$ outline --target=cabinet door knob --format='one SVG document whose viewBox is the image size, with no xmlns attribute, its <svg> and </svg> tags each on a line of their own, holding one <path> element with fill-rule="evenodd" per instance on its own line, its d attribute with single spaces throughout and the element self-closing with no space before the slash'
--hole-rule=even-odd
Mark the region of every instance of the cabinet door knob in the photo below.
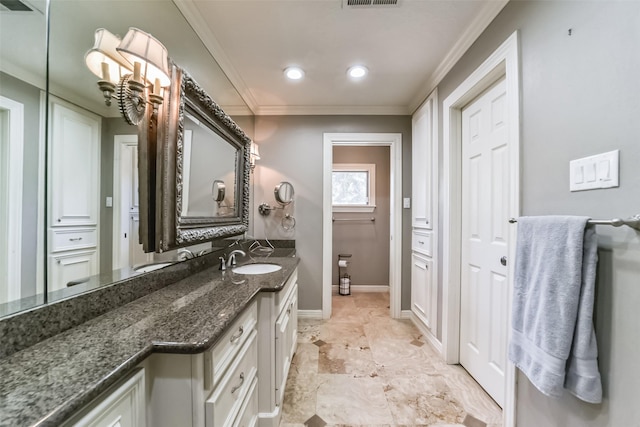
<svg viewBox="0 0 640 427">
<path fill-rule="evenodd" d="M 231 344 L 232 343 L 239 339 L 243 334 L 244 330 L 243 331 L 243 326 L 240 326 L 239 328 L 239 332 L 231 337 L 230 340 Z"/>
<path fill-rule="evenodd" d="M 502 256 L 500 259 L 500 261 L 501 265 L 506 266 L 507 264 L 507 258 L 506 256 Z"/>
<path fill-rule="evenodd" d="M 234 394 L 242 385 L 244 381 L 245 376 L 243 371 L 240 375 L 240 381 L 238 385 L 234 386 L 231 390 L 231 394 Z"/>
</svg>

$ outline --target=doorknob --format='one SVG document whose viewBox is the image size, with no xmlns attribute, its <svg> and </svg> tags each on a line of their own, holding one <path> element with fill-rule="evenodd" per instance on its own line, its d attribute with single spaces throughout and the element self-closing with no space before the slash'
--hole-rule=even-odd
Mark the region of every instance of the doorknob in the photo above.
<svg viewBox="0 0 640 427">
<path fill-rule="evenodd" d="M 501 265 L 506 266 L 507 264 L 507 258 L 506 256 L 502 256 L 500 259 L 500 261 Z"/>
</svg>

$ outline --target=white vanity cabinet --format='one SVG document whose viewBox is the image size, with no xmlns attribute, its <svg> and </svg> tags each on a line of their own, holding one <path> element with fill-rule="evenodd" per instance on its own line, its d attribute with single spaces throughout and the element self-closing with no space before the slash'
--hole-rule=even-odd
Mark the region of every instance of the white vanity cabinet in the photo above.
<svg viewBox="0 0 640 427">
<path fill-rule="evenodd" d="M 437 246 L 437 212 L 438 188 L 437 184 L 438 170 L 437 115 L 437 93 L 435 90 L 424 103 L 414 114 L 412 120 L 412 231 L 411 294 L 411 309 L 414 322 L 418 326 L 428 339 L 437 345 L 437 323 L 438 319 L 437 306 L 438 293 L 437 284 L 436 264 L 434 257 Z"/>
<path fill-rule="evenodd" d="M 70 283 L 99 273 L 98 240 L 99 233 L 100 163 L 101 117 L 91 113 L 57 98 L 51 96 L 50 108 L 51 137 L 49 141 L 50 160 L 49 167 L 49 212 L 48 225 L 49 239 L 49 270 L 53 273 L 48 285 L 50 291 L 65 288 Z"/>
<path fill-rule="evenodd" d="M 233 323 L 213 347 L 203 353 L 191 355 L 169 354 L 153 354 L 142 365 L 149 371 L 150 385 L 147 390 L 148 405 L 147 410 L 148 426 L 159 427 L 191 426 L 198 427 L 230 427 L 238 425 L 249 427 L 257 425 L 258 421 L 257 395 L 258 377 L 258 363 L 257 302 L 253 301 Z"/>
<path fill-rule="evenodd" d="M 145 369 L 138 369 L 132 376 L 108 390 L 64 424 L 63 427 L 146 427 L 145 398 Z"/>
<path fill-rule="evenodd" d="M 259 335 L 258 346 L 260 354 L 259 364 L 260 380 L 258 385 L 259 425 L 263 427 L 277 427 L 280 423 L 282 403 L 284 396 L 284 391 L 291 361 L 296 350 L 297 342 L 297 311 L 298 301 L 297 268 L 288 280 L 283 289 L 278 292 L 262 292 L 258 297 L 259 327 Z"/>
</svg>

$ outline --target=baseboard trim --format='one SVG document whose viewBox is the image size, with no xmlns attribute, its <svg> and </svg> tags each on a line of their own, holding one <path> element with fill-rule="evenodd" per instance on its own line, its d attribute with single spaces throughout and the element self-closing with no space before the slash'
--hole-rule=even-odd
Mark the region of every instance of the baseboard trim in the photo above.
<svg viewBox="0 0 640 427">
<path fill-rule="evenodd" d="M 423 335 L 431 346 L 435 349 L 440 356 L 444 359 L 443 349 L 442 344 L 437 338 L 419 319 L 414 313 L 409 310 L 405 310 L 409 312 L 410 318 L 414 324 Z"/>
<path fill-rule="evenodd" d="M 322 310 L 298 310 L 297 314 L 299 319 L 303 318 L 308 319 L 317 319 L 321 320 L 323 318 L 322 315 Z"/>
<path fill-rule="evenodd" d="M 387 285 L 355 285 L 351 284 L 350 289 L 351 293 L 362 292 L 390 292 L 390 287 Z M 338 293 L 338 285 L 332 285 L 332 293 L 337 296 Z"/>
<path fill-rule="evenodd" d="M 413 315 L 411 311 L 412 310 L 402 310 L 400 315 L 400 319 L 408 320 L 412 320 Z"/>
</svg>

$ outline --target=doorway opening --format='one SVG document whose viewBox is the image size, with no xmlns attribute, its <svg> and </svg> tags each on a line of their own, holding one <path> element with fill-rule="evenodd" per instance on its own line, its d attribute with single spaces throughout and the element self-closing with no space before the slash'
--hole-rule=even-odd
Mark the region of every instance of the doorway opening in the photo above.
<svg viewBox="0 0 640 427">
<path fill-rule="evenodd" d="M 23 170 L 24 122 L 24 105 L 5 97 L 0 96 L 0 271 L 4 272 L 0 278 L 0 304 L 20 299 L 21 295 L 22 217 Z"/>
<path fill-rule="evenodd" d="M 115 135 L 114 140 L 114 172 L 113 195 L 113 269 L 129 268 L 152 261 L 152 254 L 145 254 L 139 240 L 139 212 L 138 169 L 138 140 L 137 135 Z"/>
<path fill-rule="evenodd" d="M 332 190 L 333 182 L 334 149 L 340 149 L 348 147 L 388 147 L 389 186 L 388 241 L 388 283 L 390 307 L 390 314 L 392 318 L 400 318 L 402 228 L 402 205 L 401 201 L 402 193 L 402 138 L 400 133 L 325 133 L 323 147 L 323 277 L 322 318 L 330 319 L 332 308 L 331 302 L 333 285 L 337 280 L 335 269 L 337 262 L 337 254 L 334 258 L 333 241 L 334 218 L 351 219 L 342 212 L 340 216 L 334 215 Z M 364 218 L 364 221 L 359 220 L 349 224 L 371 227 L 375 220 L 371 221 L 372 216 L 370 212 L 365 212 L 361 210 L 358 214 L 358 218 Z M 364 211 L 368 208 L 363 206 Z"/>
</svg>

